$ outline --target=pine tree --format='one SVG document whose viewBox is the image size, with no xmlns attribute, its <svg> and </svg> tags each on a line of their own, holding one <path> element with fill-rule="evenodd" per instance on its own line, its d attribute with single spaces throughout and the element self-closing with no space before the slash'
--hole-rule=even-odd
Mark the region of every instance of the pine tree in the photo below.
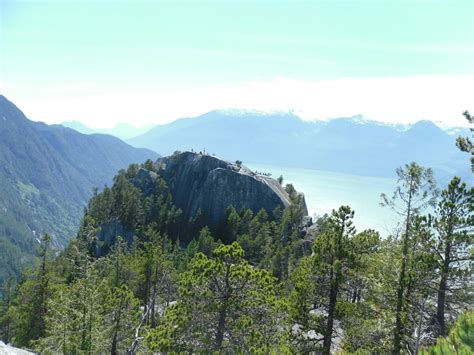
<svg viewBox="0 0 474 355">
<path fill-rule="evenodd" d="M 396 171 L 398 178 L 398 186 L 390 200 L 385 194 L 381 195 L 383 201 L 381 206 L 389 206 L 404 218 L 404 231 L 402 235 L 402 243 L 401 262 L 397 286 L 397 296 L 395 318 L 394 339 L 393 352 L 397 354 L 401 352 L 404 335 L 404 310 L 406 309 L 407 297 L 406 293 L 407 289 L 407 279 L 410 251 L 411 231 L 412 219 L 417 215 L 425 208 L 430 205 L 434 205 L 436 192 L 436 188 L 433 177 L 432 170 L 424 168 L 413 162 L 403 168 L 398 168 Z M 400 207 L 397 203 L 401 203 Z"/>
<path fill-rule="evenodd" d="M 467 311 L 459 316 L 459 317 L 449 334 L 448 338 L 439 338 L 436 344 L 425 348 L 421 348 L 420 355 L 437 355 L 448 354 L 469 355 L 473 353 L 474 349 L 474 311 Z"/>
<path fill-rule="evenodd" d="M 471 269 L 472 256 L 470 249 L 472 245 L 474 236 L 472 230 L 474 226 L 474 188 L 468 189 L 465 184 L 458 177 L 454 177 L 445 190 L 441 194 L 441 199 L 437 205 L 435 213 L 436 217 L 434 225 L 436 230 L 436 240 L 433 246 L 439 272 L 437 295 L 437 309 L 436 313 L 437 329 L 436 336 L 447 336 L 447 329 L 445 317 L 447 306 L 452 312 L 457 308 L 462 308 L 462 304 L 466 305 L 470 302 L 464 298 L 470 293 L 466 288 Z M 459 300 L 456 307 L 452 307 L 454 295 Z"/>
<path fill-rule="evenodd" d="M 321 350 L 319 344 L 322 340 L 321 336 L 313 337 L 307 335 L 316 330 L 323 329 L 324 325 L 320 321 L 311 311 L 317 298 L 316 294 L 318 286 L 315 280 L 314 262 L 313 257 L 305 257 L 301 262 L 292 272 L 289 279 L 289 283 L 291 290 L 288 299 L 290 318 L 292 324 L 294 325 L 291 331 L 290 341 L 293 350 L 298 353 L 308 353 Z"/>
<path fill-rule="evenodd" d="M 339 310 L 342 321 L 341 327 L 344 335 L 341 346 L 345 352 L 352 353 L 359 351 L 361 353 L 386 353 L 391 345 L 391 335 L 390 328 L 392 324 L 393 313 L 391 307 L 393 294 L 392 290 L 397 278 L 394 269 L 394 261 L 398 256 L 398 243 L 390 237 L 382 239 L 375 230 L 367 230 L 355 235 L 352 241 L 352 251 L 354 255 L 354 263 L 347 274 L 342 297 L 339 306 Z"/>
<path fill-rule="evenodd" d="M 457 147 L 462 151 L 471 154 L 470 163 L 471 161 L 471 168 L 474 173 L 474 145 L 472 141 L 467 137 L 465 137 L 459 136 L 461 137 L 457 137 L 456 142 Z M 464 111 L 463 114 L 468 122 L 469 124 L 473 125 L 474 123 L 474 117 L 470 115 L 468 111 Z M 474 128 L 471 126 L 470 130 L 472 134 L 474 132 Z"/>
<path fill-rule="evenodd" d="M 167 309 L 160 325 L 149 333 L 146 341 L 152 351 L 182 351 L 197 352 L 213 350 L 223 352 L 235 350 L 248 352 L 258 350 L 268 350 L 278 342 L 279 326 L 279 316 L 274 279 L 266 271 L 253 268 L 243 258 L 243 251 L 236 242 L 230 245 L 221 245 L 214 252 L 215 258 L 211 259 L 201 253 L 197 254 L 191 263 L 190 270 L 183 275 L 178 302 Z"/>
<path fill-rule="evenodd" d="M 6 343 L 10 342 L 12 335 L 13 318 L 11 313 L 10 308 L 13 304 L 15 293 L 15 281 L 12 277 L 6 281 L 1 289 L 0 294 L 1 295 L 0 302 L 0 340 Z"/>
<path fill-rule="evenodd" d="M 225 228 L 222 239 L 226 242 L 231 242 L 236 240 L 238 235 L 239 229 L 240 229 L 241 217 L 233 206 L 230 206 L 227 211 L 227 219 Z"/>
<path fill-rule="evenodd" d="M 328 224 L 329 228 L 318 236 L 315 241 L 313 246 L 315 266 L 319 274 L 326 274 L 329 288 L 327 304 L 327 309 L 326 328 L 324 332 L 322 351 L 323 354 L 330 354 L 331 349 L 336 311 L 336 306 L 340 290 L 347 268 L 349 268 L 353 258 L 351 251 L 350 240 L 353 238 L 355 231 L 352 220 L 354 213 L 349 206 L 341 206 L 337 211 L 333 211 Z"/>
<path fill-rule="evenodd" d="M 41 239 L 38 251 L 39 262 L 36 268 L 32 271 L 25 273 L 12 304 L 10 314 L 13 318 L 12 323 L 15 344 L 20 346 L 31 347 L 33 343 L 44 335 L 45 325 L 45 317 L 47 310 L 47 302 L 51 292 L 50 281 L 51 277 L 50 270 L 50 249 L 51 237 L 45 234 Z"/>
<path fill-rule="evenodd" d="M 105 314 L 104 327 L 106 331 L 106 339 L 108 339 L 110 343 L 110 354 L 114 355 L 119 354 L 123 354 L 127 349 L 133 334 L 133 326 L 137 323 L 140 313 L 139 302 L 125 284 L 121 286 L 112 288 L 107 296 L 104 310 Z"/>
</svg>

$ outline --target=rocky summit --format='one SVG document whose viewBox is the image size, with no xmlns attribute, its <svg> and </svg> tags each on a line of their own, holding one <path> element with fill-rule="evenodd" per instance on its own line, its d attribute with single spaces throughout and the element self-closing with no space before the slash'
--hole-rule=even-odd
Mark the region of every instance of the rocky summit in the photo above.
<svg viewBox="0 0 474 355">
<path fill-rule="evenodd" d="M 204 224 L 214 229 L 224 220 L 228 207 L 232 206 L 238 211 L 245 209 L 251 209 L 255 214 L 263 208 L 270 216 L 277 207 L 284 209 L 291 204 L 290 196 L 278 181 L 268 176 L 254 172 L 243 165 L 222 160 L 214 156 L 200 153 L 188 152 L 182 152 L 158 159 L 154 164 L 154 169 L 156 173 L 144 170 L 139 171 L 135 179 L 135 184 L 140 186 L 143 192 L 147 194 L 148 186 L 152 186 L 152 181 L 159 176 L 165 180 L 173 199 L 173 203 L 182 210 L 182 222 L 191 221 L 199 216 Z M 306 205 L 302 197 L 303 207 L 307 215 Z"/>
</svg>

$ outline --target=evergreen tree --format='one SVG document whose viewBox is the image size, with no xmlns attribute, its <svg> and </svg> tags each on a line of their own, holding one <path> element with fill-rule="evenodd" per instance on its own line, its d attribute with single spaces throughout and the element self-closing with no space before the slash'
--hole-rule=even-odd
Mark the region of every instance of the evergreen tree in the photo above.
<svg viewBox="0 0 474 355">
<path fill-rule="evenodd" d="M 461 137 L 457 137 L 456 142 L 457 147 L 462 151 L 471 154 L 470 163 L 471 161 L 471 168 L 474 173 L 474 146 L 473 142 L 468 138 L 470 137 L 465 137 L 459 136 Z M 474 123 L 474 117 L 470 115 L 468 111 L 462 112 L 469 124 L 473 125 Z M 474 129 L 471 125 L 470 129 L 471 133 L 474 132 Z"/>
<path fill-rule="evenodd" d="M 238 233 L 240 228 L 241 218 L 239 214 L 233 206 L 228 207 L 227 216 L 226 226 L 222 238 L 225 242 L 231 242 L 236 240 L 238 235 Z"/>
<path fill-rule="evenodd" d="M 430 205 L 434 205 L 435 199 L 436 189 L 433 177 L 432 170 L 424 168 L 413 162 L 403 168 L 398 168 L 396 171 L 398 178 L 398 186 L 390 200 L 385 194 L 381 195 L 383 201 L 381 206 L 389 206 L 403 217 L 405 226 L 402 236 L 402 243 L 401 262 L 397 287 L 397 298 L 396 305 L 393 352 L 397 354 L 401 352 L 404 335 L 404 310 L 406 309 L 407 297 L 407 280 L 410 250 L 411 232 L 412 219 L 417 215 L 425 208 Z"/>
<path fill-rule="evenodd" d="M 289 310 L 291 323 L 294 325 L 291 331 L 290 341 L 292 349 L 298 353 L 306 353 L 320 351 L 320 342 L 324 339 L 320 336 L 307 336 L 314 332 L 325 327 L 321 319 L 311 312 L 315 304 L 317 289 L 319 285 L 315 282 L 314 257 L 307 257 L 301 261 L 299 266 L 294 269 L 290 276 L 289 282 L 291 286 L 291 291 L 288 298 Z"/>
<path fill-rule="evenodd" d="M 457 321 L 451 330 L 447 338 L 439 338 L 436 344 L 428 347 L 422 348 L 419 355 L 434 355 L 449 354 L 468 355 L 474 352 L 474 311 L 468 311 L 462 314 L 461 314 Z"/>
<path fill-rule="evenodd" d="M 12 335 L 13 317 L 11 313 L 10 307 L 12 307 L 15 293 L 15 281 L 13 278 L 9 278 L 4 284 L 0 292 L 1 297 L 0 300 L 0 340 L 6 343 L 10 342 Z"/>
<path fill-rule="evenodd" d="M 215 251 L 215 258 L 211 259 L 199 252 L 190 264 L 190 271 L 183 274 L 178 302 L 168 308 L 160 325 L 149 333 L 147 339 L 150 349 L 157 351 L 181 351 L 198 352 L 210 350 L 224 352 L 236 350 L 247 352 L 261 350 L 267 351 L 278 343 L 279 325 L 279 316 L 274 279 L 266 271 L 253 268 L 243 258 L 243 251 L 236 242 L 232 244 L 219 246 Z"/>
<path fill-rule="evenodd" d="M 47 310 L 47 302 L 51 292 L 50 282 L 51 276 L 49 268 L 50 264 L 49 255 L 51 239 L 49 235 L 45 234 L 41 239 L 38 249 L 39 264 L 34 271 L 25 274 L 12 305 L 12 309 L 9 313 L 13 317 L 12 321 L 12 325 L 14 332 L 14 342 L 20 346 L 31 347 L 32 343 L 44 335 L 45 325 L 45 317 Z"/>
<path fill-rule="evenodd" d="M 125 284 L 121 286 L 111 289 L 106 299 L 105 306 L 105 322 L 106 338 L 110 343 L 110 354 L 114 355 L 119 354 L 123 354 L 128 348 L 128 346 L 133 335 L 133 326 L 137 323 L 140 313 L 139 302 Z"/>
<path fill-rule="evenodd" d="M 431 247 L 433 237 L 430 220 L 423 216 L 413 216 L 410 228 L 410 238 L 408 250 L 405 284 L 405 298 L 402 311 L 403 317 L 403 326 L 404 342 L 405 348 L 414 353 L 418 353 L 420 346 L 431 341 L 431 330 L 432 318 L 431 301 L 434 297 L 433 289 L 431 286 L 436 274 L 436 265 Z"/>
<path fill-rule="evenodd" d="M 209 228 L 206 225 L 200 232 L 197 242 L 196 251 L 202 253 L 210 258 L 212 255 L 213 250 L 217 247 L 217 244 L 214 239 L 210 232 Z"/>
<path fill-rule="evenodd" d="M 89 258 L 83 257 L 84 264 L 77 265 L 79 277 L 70 284 L 62 284 L 56 285 L 53 293 L 48 302 L 48 310 L 45 326 L 45 336 L 38 341 L 35 347 L 42 352 L 55 352 L 72 353 L 83 352 L 88 353 L 97 352 L 105 348 L 107 340 L 103 331 L 103 308 L 105 304 L 105 298 L 108 287 L 105 279 L 100 277 L 98 263 L 92 263 Z"/>
<path fill-rule="evenodd" d="M 350 268 L 353 261 L 353 255 L 351 251 L 350 242 L 354 235 L 355 231 L 352 220 L 354 213 L 349 206 L 341 206 L 337 211 L 333 211 L 329 221 L 329 228 L 317 237 L 313 246 L 315 266 L 318 274 L 327 276 L 328 289 L 327 302 L 327 311 L 326 328 L 323 333 L 324 336 L 322 350 L 322 354 L 330 354 L 334 328 L 334 323 L 336 316 L 336 307 L 341 286 L 348 268 Z"/>
<path fill-rule="evenodd" d="M 132 165 L 118 174 L 112 187 L 95 193 L 86 210 L 77 237 L 53 260 L 51 256 L 51 238 L 45 234 L 39 246 L 37 267 L 24 273 L 18 285 L 8 284 L 2 291 L 0 306 L 0 339 L 40 352 L 76 354 L 89 353 L 209 352 L 230 353 L 400 353 L 472 353 L 472 312 L 467 311 L 472 303 L 471 267 L 474 218 L 474 188 L 468 188 L 458 177 L 454 177 L 435 205 L 437 194 L 430 170 L 413 163 L 397 170 L 398 186 L 392 198 L 383 195 L 383 203 L 397 211 L 403 217 L 403 227 L 399 234 L 382 238 L 375 230 L 366 230 L 357 234 L 352 223 L 354 212 L 347 205 L 317 220 L 316 225 L 308 230 L 300 224 L 304 215 L 301 196 L 288 184 L 287 191 L 292 203 L 287 209 L 277 209 L 270 217 L 264 209 L 255 214 L 247 208 L 237 212 L 232 206 L 228 210 L 227 219 L 218 234 L 227 244 L 215 240 L 206 226 L 197 229 L 199 216 L 189 223 L 189 229 L 200 236 L 187 236 L 176 232 L 188 229 L 177 228 L 180 212 L 173 204 L 165 183 L 159 177 L 147 187 L 152 193 L 143 193 L 135 187 L 133 180 L 140 166 Z M 111 226 L 123 231 L 127 238 L 108 232 Z M 433 206 L 433 216 L 421 213 L 429 206 Z M 149 161 L 142 168 L 153 169 L 153 163 Z M 435 336 L 442 336 L 434 347 Z"/>
<path fill-rule="evenodd" d="M 391 237 L 381 239 L 376 231 L 368 230 L 356 235 L 353 239 L 354 267 L 347 273 L 344 292 L 339 305 L 339 310 L 342 321 L 341 327 L 343 331 L 342 348 L 347 353 L 386 353 L 391 347 L 393 317 L 394 313 L 392 307 L 394 303 L 392 288 L 396 284 L 397 276 L 395 271 L 394 262 L 398 259 L 399 249 L 399 243 Z"/>
<path fill-rule="evenodd" d="M 437 325 L 436 336 L 447 336 L 446 315 L 446 308 L 450 309 L 452 316 L 456 309 L 463 309 L 472 299 L 466 299 L 470 292 L 467 288 L 468 282 L 471 272 L 471 266 L 472 256 L 471 251 L 474 235 L 472 231 L 474 226 L 474 188 L 468 189 L 465 184 L 458 177 L 454 177 L 445 190 L 441 194 L 441 199 L 437 205 L 435 213 L 436 217 L 435 221 L 436 239 L 433 247 L 439 272 L 439 278 L 437 282 L 437 302 L 436 319 Z"/>
</svg>

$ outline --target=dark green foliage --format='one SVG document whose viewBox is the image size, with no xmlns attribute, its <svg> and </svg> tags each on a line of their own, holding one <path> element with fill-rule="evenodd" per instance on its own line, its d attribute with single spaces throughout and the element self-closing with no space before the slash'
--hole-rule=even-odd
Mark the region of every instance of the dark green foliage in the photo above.
<svg viewBox="0 0 474 355">
<path fill-rule="evenodd" d="M 231 242 L 236 240 L 240 227 L 241 219 L 239 214 L 235 209 L 233 206 L 230 206 L 227 213 L 227 219 L 224 231 L 223 231 L 222 235 L 226 237 L 223 242 Z"/>
<path fill-rule="evenodd" d="M 469 137 L 465 137 L 459 136 L 456 140 L 456 145 L 461 151 L 472 154 L 471 155 L 470 161 L 471 163 L 471 169 L 474 173 L 474 145 L 470 138 Z M 474 123 L 474 117 L 470 115 L 468 111 L 464 111 L 463 114 L 468 122 L 469 124 L 473 125 Z M 471 133 L 474 132 L 474 127 L 470 127 Z"/>
<path fill-rule="evenodd" d="M 209 257 L 211 257 L 214 250 L 218 244 L 214 239 L 210 232 L 208 227 L 204 227 L 200 232 L 198 239 L 193 239 L 187 248 L 190 258 L 194 257 L 197 253 L 201 253 Z"/>
<path fill-rule="evenodd" d="M 398 171 L 400 182 L 393 199 L 384 198 L 384 202 L 399 211 L 403 218 L 403 230 L 397 235 L 381 238 L 378 232 L 370 229 L 357 233 L 352 223 L 354 212 L 348 205 L 320 218 L 312 228 L 301 227 L 303 212 L 300 195 L 288 187 L 292 202 L 289 207 L 269 215 L 263 208 L 258 213 L 229 207 L 226 221 L 215 235 L 205 225 L 190 238 L 178 234 L 179 211 L 174 207 L 165 183 L 158 176 L 143 189 L 143 180 L 137 181 L 144 168 L 153 169 L 151 161 L 141 166 L 133 165 L 117 174 L 112 187 L 94 193 L 84 214 L 79 233 L 59 255 L 52 259 L 49 236 L 41 240 L 36 267 L 24 273 L 18 286 L 11 283 L 3 287 L 0 305 L 0 335 L 3 340 L 44 353 L 150 353 L 154 352 L 227 353 L 388 353 L 398 349 L 394 332 L 399 331 L 400 346 L 411 353 L 472 353 L 472 313 L 467 312 L 453 325 L 458 313 L 469 309 L 472 295 L 469 277 L 471 273 L 474 190 L 455 178 L 441 194 L 431 215 L 426 216 L 421 212 L 437 198 L 430 172 L 413 163 Z M 446 338 L 436 341 L 436 336 L 441 333 L 440 314 L 444 315 Z M 191 231 L 200 224 L 189 221 Z M 180 243 L 181 238 L 192 241 L 187 245 Z M 439 295 L 444 286 L 444 299 Z"/>
<path fill-rule="evenodd" d="M 404 220 L 404 230 L 402 236 L 401 264 L 397 286 L 396 319 L 394 331 L 394 342 L 393 349 L 394 353 L 399 354 L 404 346 L 408 341 L 410 326 L 406 323 L 410 320 L 407 313 L 409 307 L 412 283 L 410 277 L 413 272 L 410 268 L 410 264 L 416 266 L 413 256 L 417 245 L 417 229 L 412 227 L 417 224 L 416 218 L 429 206 L 434 206 L 436 195 L 436 188 L 433 177 L 432 170 L 424 168 L 413 162 L 397 169 L 398 183 L 399 184 L 390 200 L 385 194 L 380 195 L 383 199 L 382 206 L 389 206 L 401 215 Z"/>
<path fill-rule="evenodd" d="M 15 282 L 13 278 L 11 278 L 5 282 L 2 289 L 0 290 L 2 295 L 0 299 L 0 340 L 6 343 L 9 342 L 13 334 L 13 316 L 10 309 L 13 305 L 13 302 L 15 294 Z"/>
<path fill-rule="evenodd" d="M 65 247 L 68 239 L 76 233 L 84 207 L 91 195 L 93 188 L 110 182 L 116 171 L 133 162 L 139 162 L 149 158 L 157 158 L 157 154 L 150 151 L 134 148 L 111 136 L 99 135 L 84 135 L 61 126 L 49 126 L 43 123 L 29 121 L 22 112 L 4 97 L 0 95 L 0 236 L 0 285 L 11 276 L 18 277 L 23 268 L 32 264 L 38 240 L 44 232 L 52 235 L 52 245 Z"/>
<path fill-rule="evenodd" d="M 462 314 L 453 326 L 447 338 L 439 338 L 436 344 L 425 348 L 421 348 L 420 355 L 434 355 L 451 354 L 468 355 L 474 352 L 474 311 L 468 311 Z"/>
<path fill-rule="evenodd" d="M 167 236 L 176 241 L 178 237 L 174 230 L 181 214 L 180 210 L 173 205 L 171 196 L 163 179 L 158 177 L 152 184 L 148 196 L 133 182 L 138 170 L 146 165 L 150 166 L 149 161 L 141 166 L 134 164 L 130 165 L 127 170 L 120 170 L 115 177 L 111 188 L 105 187 L 101 193 L 95 192 L 86 208 L 79 234 L 80 238 L 86 239 L 91 251 L 99 255 L 105 254 L 120 234 L 130 243 L 134 235 L 143 241 L 147 239 L 146 232 L 153 231 Z M 86 232 L 92 228 L 93 233 Z"/>
<path fill-rule="evenodd" d="M 44 336 L 45 325 L 47 309 L 47 302 L 51 294 L 51 273 L 50 248 L 51 238 L 46 234 L 41 240 L 38 250 L 39 263 L 35 270 L 24 274 L 21 286 L 16 292 L 16 297 L 11 298 L 11 286 L 7 294 L 10 306 L 5 316 L 7 324 L 2 325 L 7 327 L 10 338 L 6 340 L 14 339 L 15 343 L 21 346 L 31 347 L 33 342 Z"/>
<path fill-rule="evenodd" d="M 447 336 L 446 318 L 445 314 L 447 309 L 461 309 L 466 308 L 468 304 L 472 304 L 473 299 L 471 294 L 472 288 L 462 287 L 471 276 L 472 246 L 474 239 L 473 229 L 474 223 L 474 188 L 468 189 L 465 183 L 455 176 L 446 189 L 441 192 L 441 199 L 436 206 L 434 224 L 435 232 L 431 247 L 436 251 L 434 256 L 438 273 L 435 283 L 435 288 L 437 289 L 436 336 Z"/>
<path fill-rule="evenodd" d="M 264 351 L 275 348 L 279 341 L 279 316 L 275 281 L 268 272 L 251 267 L 243 258 L 244 252 L 237 243 L 218 247 L 214 252 L 215 257 L 211 259 L 199 252 L 190 264 L 190 270 L 182 275 L 179 294 L 179 301 L 167 310 L 159 326 L 148 335 L 147 340 L 151 350 L 162 351 L 202 352 L 210 350 L 224 352 L 236 349 L 247 352 Z"/>
<path fill-rule="evenodd" d="M 336 317 L 336 308 L 341 286 L 349 269 L 353 267 L 355 256 L 351 244 L 355 229 L 352 224 L 352 219 L 355 213 L 347 206 L 341 206 L 338 211 L 333 211 L 329 221 L 329 226 L 328 230 L 319 235 L 316 240 L 313 248 L 315 257 L 316 269 L 323 283 L 328 284 L 327 302 L 327 314 L 326 328 L 323 333 L 323 343 L 322 352 L 325 354 L 330 354 L 333 335 L 334 322 Z"/>
</svg>

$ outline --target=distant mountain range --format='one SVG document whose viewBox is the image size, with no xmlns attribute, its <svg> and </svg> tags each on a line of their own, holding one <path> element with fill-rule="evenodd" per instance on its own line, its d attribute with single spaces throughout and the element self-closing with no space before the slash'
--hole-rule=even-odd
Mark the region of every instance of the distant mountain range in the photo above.
<svg viewBox="0 0 474 355">
<path fill-rule="evenodd" d="M 229 160 L 241 160 L 248 163 L 261 163 L 281 166 L 306 168 L 372 176 L 393 177 L 398 166 L 414 161 L 434 169 L 439 180 L 447 180 L 455 174 L 465 178 L 472 177 L 469 168 L 468 157 L 455 147 L 455 134 L 449 134 L 430 121 L 420 121 L 412 125 L 393 125 L 367 120 L 360 116 L 322 121 L 305 121 L 292 113 L 265 113 L 241 110 L 216 110 L 197 117 L 180 119 L 168 124 L 158 125 L 147 132 L 128 141 L 131 145 L 152 149 L 166 156 L 176 150 L 184 151 L 193 149 L 199 151 L 205 150 L 210 153 Z M 468 133 L 459 129 L 452 133 Z"/>
<path fill-rule="evenodd" d="M 83 210 L 95 187 L 101 188 L 106 184 L 110 184 L 116 172 L 134 162 L 139 163 L 149 158 L 154 160 L 160 156 L 151 150 L 134 148 L 115 137 L 99 134 L 85 135 L 59 125 L 47 125 L 43 123 L 30 121 L 15 105 L 0 95 L 0 285 L 5 277 L 18 273 L 22 264 L 31 259 L 37 245 L 37 241 L 43 233 L 47 232 L 53 235 L 56 246 L 64 245 L 68 238 L 75 235 Z"/>
<path fill-rule="evenodd" d="M 142 134 L 150 130 L 155 125 L 147 125 L 139 128 L 131 125 L 127 123 L 119 123 L 110 129 L 94 129 L 89 127 L 78 121 L 67 121 L 60 124 L 65 127 L 71 128 L 81 133 L 86 134 L 92 134 L 96 133 L 112 135 L 119 138 L 123 140 L 127 140 Z"/>
<path fill-rule="evenodd" d="M 396 167 L 412 161 L 434 168 L 438 180 L 445 181 L 455 175 L 468 179 L 472 179 L 467 155 L 458 151 L 455 145 L 456 134 L 468 134 L 467 130 L 453 129 L 449 132 L 428 121 L 421 121 L 410 126 L 390 125 L 367 120 L 360 116 L 322 121 L 305 121 L 292 113 L 268 113 L 240 110 L 216 110 L 197 117 L 180 119 L 168 124 L 138 129 L 123 123 L 108 132 L 124 138 L 137 149 L 110 135 L 100 134 L 78 122 L 63 123 L 72 128 L 29 121 L 14 104 L 0 95 L 0 280 L 19 271 L 21 265 L 30 260 L 38 238 L 45 232 L 51 233 L 57 246 L 63 245 L 67 238 L 75 234 L 82 211 L 94 188 L 109 183 L 118 170 L 133 162 L 159 158 L 157 152 L 166 156 L 176 151 L 205 151 L 231 161 L 241 160 L 245 163 L 252 163 L 333 171 L 360 175 L 394 177 Z"/>
</svg>

